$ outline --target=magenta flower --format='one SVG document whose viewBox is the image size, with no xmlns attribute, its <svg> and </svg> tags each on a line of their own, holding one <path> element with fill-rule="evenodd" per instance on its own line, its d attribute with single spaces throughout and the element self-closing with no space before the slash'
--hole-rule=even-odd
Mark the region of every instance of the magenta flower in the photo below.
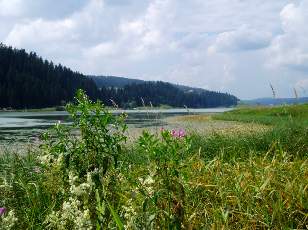
<svg viewBox="0 0 308 230">
<path fill-rule="evenodd" d="M 5 213 L 7 209 L 3 207 L 1 207 L 0 210 L 0 216 L 1 216 Z"/>
<path fill-rule="evenodd" d="M 180 129 L 179 128 L 178 137 L 182 138 L 185 137 L 186 134 L 185 131 L 186 130 Z"/>
<path fill-rule="evenodd" d="M 174 129 L 171 131 L 171 135 L 174 137 L 177 137 L 178 135 L 177 131 Z"/>
<path fill-rule="evenodd" d="M 160 129 L 161 132 L 164 132 L 165 130 L 162 126 Z"/>
</svg>

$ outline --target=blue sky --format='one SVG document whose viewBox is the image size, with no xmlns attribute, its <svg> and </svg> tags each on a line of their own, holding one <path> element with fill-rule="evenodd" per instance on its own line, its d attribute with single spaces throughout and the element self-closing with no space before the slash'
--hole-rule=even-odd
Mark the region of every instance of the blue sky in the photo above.
<svg viewBox="0 0 308 230">
<path fill-rule="evenodd" d="M 296 88 L 300 96 L 308 96 L 308 15 L 308 0 L 141 0 L 28 0 L 0 0 L 0 40 L 6 44 L 36 52 L 41 56 L 57 63 L 61 63 L 75 70 L 87 74 L 123 76 L 148 80 L 160 80 L 231 93 L 243 99 L 271 96 L 270 83 L 274 86 L 278 97 L 293 97 L 293 88 Z"/>
</svg>

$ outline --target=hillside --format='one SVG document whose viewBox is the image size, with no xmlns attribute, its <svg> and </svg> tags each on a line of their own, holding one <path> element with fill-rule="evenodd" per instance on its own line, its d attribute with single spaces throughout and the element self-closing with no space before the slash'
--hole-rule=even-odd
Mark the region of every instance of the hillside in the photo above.
<svg viewBox="0 0 308 230">
<path fill-rule="evenodd" d="M 127 85 L 133 84 L 137 84 L 144 83 L 145 81 L 137 79 L 132 79 L 123 77 L 109 76 L 87 76 L 90 78 L 95 82 L 98 88 L 107 87 L 114 87 L 121 88 Z"/>
<path fill-rule="evenodd" d="M 156 106 L 165 105 L 169 105 L 175 107 L 181 107 L 185 106 L 199 108 L 206 107 L 232 106 L 237 104 L 238 99 L 231 95 L 223 93 L 205 90 L 205 89 L 189 87 L 189 86 L 178 85 L 166 82 L 156 81 L 147 81 L 122 77 L 110 76 L 89 76 L 96 84 L 104 96 L 103 98 L 112 98 L 114 102 L 119 102 L 121 107 L 127 108 L 131 108 L 139 106 L 150 105 Z M 112 105 L 111 100 L 105 100 L 104 103 Z"/>
<path fill-rule="evenodd" d="M 173 84 L 164 82 L 159 82 L 144 81 L 146 82 L 135 84 L 137 83 L 126 85 L 122 88 L 104 87 L 101 88 L 102 97 L 105 104 L 111 104 L 109 98 L 110 98 L 124 108 L 133 108 L 138 106 L 151 105 L 156 106 L 165 105 L 169 105 L 175 107 L 186 107 L 184 106 L 195 108 L 222 107 L 232 106 L 237 104 L 238 99 L 236 97 L 229 94 L 209 91 L 195 92 L 190 90 L 186 91 L 178 87 Z"/>
<path fill-rule="evenodd" d="M 140 84 L 148 82 L 155 82 L 153 81 L 148 81 L 137 79 L 133 79 L 124 77 L 112 76 L 87 76 L 90 78 L 95 82 L 98 88 L 107 87 L 123 88 L 124 86 L 129 85 L 136 84 Z M 199 93 L 210 92 L 210 91 L 200 88 L 186 86 L 178 84 L 175 84 L 169 83 L 176 87 L 186 92 L 194 92 Z"/>
<path fill-rule="evenodd" d="M 51 62 L 43 59 L 33 52 L 29 53 L 21 49 L 14 49 L 1 44 L 0 47 L 0 108 L 28 109 L 33 108 L 40 108 L 56 106 L 72 101 L 77 89 L 83 89 L 89 96 L 93 100 L 99 99 L 107 105 L 112 105 L 113 101 L 123 108 L 133 108 L 144 104 L 156 106 L 164 105 L 168 105 L 176 107 L 181 107 L 185 106 L 193 108 L 219 107 L 232 106 L 237 104 L 238 99 L 234 96 L 229 94 L 198 89 L 161 82 L 150 82 L 133 79 L 113 77 L 100 77 L 86 76 L 61 65 L 55 65 Z"/>
<path fill-rule="evenodd" d="M 99 97 L 99 92 L 95 84 L 92 80 L 85 77 L 81 74 L 73 71 L 61 65 L 55 65 L 51 62 L 44 60 L 32 52 L 29 54 L 25 52 L 25 50 L 14 49 L 1 44 L 0 45 L 0 108 L 5 108 L 10 107 L 19 109 L 30 108 L 40 108 L 60 105 L 73 99 L 77 89 L 84 89 L 91 98 L 95 99 Z"/>
</svg>

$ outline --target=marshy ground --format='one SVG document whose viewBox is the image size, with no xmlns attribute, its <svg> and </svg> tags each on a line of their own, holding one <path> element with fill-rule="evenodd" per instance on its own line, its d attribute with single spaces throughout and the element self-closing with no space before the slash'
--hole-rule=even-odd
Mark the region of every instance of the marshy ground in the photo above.
<svg viewBox="0 0 308 230">
<path fill-rule="evenodd" d="M 205 114 L 201 115 L 185 115 L 168 117 L 163 119 L 161 124 L 155 126 L 151 126 L 146 128 L 142 127 L 138 128 L 130 126 L 127 132 L 128 139 L 130 142 L 136 140 L 141 134 L 145 130 L 146 130 L 154 134 L 159 134 L 162 128 L 169 130 L 176 130 L 183 129 L 188 135 L 193 134 L 206 135 L 204 136 L 211 135 L 214 133 L 219 134 L 227 134 L 232 135 L 232 134 L 264 132 L 269 130 L 272 126 L 256 123 L 247 123 L 236 121 L 231 121 L 219 120 L 215 119 L 216 114 Z"/>
</svg>

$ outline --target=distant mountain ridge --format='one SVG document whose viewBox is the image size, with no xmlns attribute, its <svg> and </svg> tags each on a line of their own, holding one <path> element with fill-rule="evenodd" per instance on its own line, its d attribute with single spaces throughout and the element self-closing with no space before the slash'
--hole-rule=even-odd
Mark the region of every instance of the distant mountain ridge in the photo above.
<svg viewBox="0 0 308 230">
<path fill-rule="evenodd" d="M 156 82 L 154 81 L 147 81 L 138 79 L 122 77 L 114 76 L 99 76 L 89 75 L 88 77 L 93 80 L 96 84 L 98 88 L 105 87 L 111 87 L 122 88 L 127 85 L 136 84 L 142 84 L 146 82 Z M 193 87 L 177 84 L 169 83 L 176 87 L 186 92 L 193 92 L 200 93 L 209 91 L 212 92 L 209 90 L 203 89 L 201 88 Z"/>
<path fill-rule="evenodd" d="M 301 97 L 299 98 L 261 98 L 249 100 L 241 100 L 242 103 L 250 105 L 274 105 L 289 104 L 304 103 L 308 103 L 308 97 Z"/>
<path fill-rule="evenodd" d="M 127 78 L 123 77 L 111 76 L 98 76 L 88 75 L 89 78 L 93 80 L 96 84 L 98 88 L 105 87 L 116 87 L 121 88 L 125 86 L 125 85 L 136 84 L 144 83 L 145 81 L 143 80 Z"/>
</svg>

